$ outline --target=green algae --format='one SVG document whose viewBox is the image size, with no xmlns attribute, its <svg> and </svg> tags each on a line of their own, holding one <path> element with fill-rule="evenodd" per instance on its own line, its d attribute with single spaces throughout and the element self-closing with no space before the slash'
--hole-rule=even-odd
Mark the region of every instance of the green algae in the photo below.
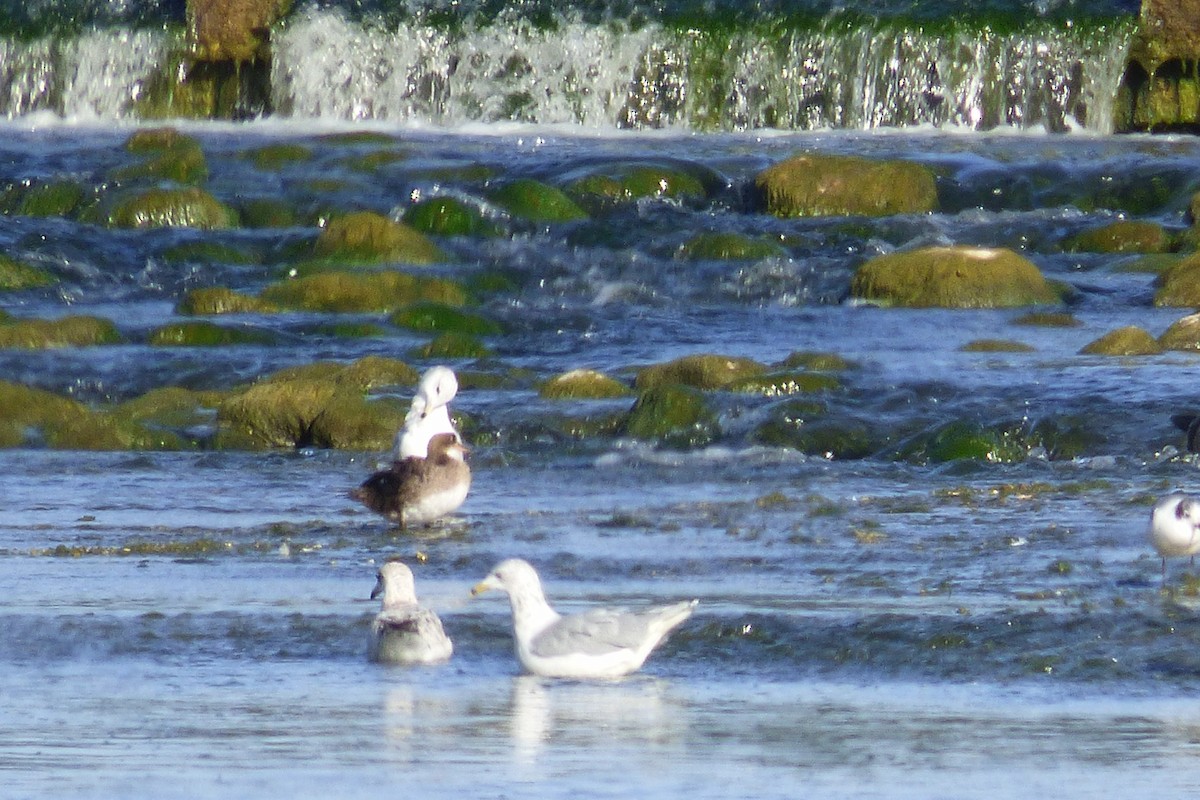
<svg viewBox="0 0 1200 800">
<path fill-rule="evenodd" d="M 1155 254 L 1166 252 L 1172 247 L 1171 235 L 1160 224 L 1144 220 L 1119 220 L 1103 226 L 1080 233 L 1068 240 L 1065 247 L 1069 250 L 1102 253 L 1132 253 Z"/>
<path fill-rule="evenodd" d="M 776 242 L 768 241 L 730 232 L 706 232 L 694 236 L 681 246 L 678 255 L 685 260 L 756 261 L 771 258 L 785 258 L 788 254 L 786 249 Z"/>
<path fill-rule="evenodd" d="M 48 286 L 57 283 L 57 279 L 46 271 L 30 265 L 6 255 L 0 253 L 0 291 L 17 291 Z"/>
<path fill-rule="evenodd" d="M 245 151 L 242 156 L 252 162 L 258 169 L 266 171 L 277 171 L 289 165 L 311 161 L 314 156 L 312 148 L 304 145 L 293 143 L 277 143 Z"/>
<path fill-rule="evenodd" d="M 403 218 L 404 222 L 419 232 L 442 236 L 458 236 L 487 237 L 499 235 L 501 228 L 485 217 L 479 209 L 459 199 L 452 197 L 435 197 L 420 201 L 406 210 Z"/>
<path fill-rule="evenodd" d="M 889 254 L 870 259 L 855 272 L 850 289 L 852 296 L 884 305 L 910 307 L 988 308 L 1057 304 L 1063 299 L 1034 264 L 1012 250 L 953 246 L 925 248 Z"/>
<path fill-rule="evenodd" d="M 561 190 L 542 182 L 530 179 L 516 179 L 490 192 L 489 199 L 513 216 L 536 222 L 569 222 L 587 218 L 587 213 Z"/>
<path fill-rule="evenodd" d="M 1152 355 L 1162 353 L 1164 348 L 1150 333 L 1137 326 L 1127 326 L 1107 333 L 1086 345 L 1080 350 L 1080 354 L 1091 355 L 1126 356 Z"/>
<path fill-rule="evenodd" d="M 432 302 L 455 306 L 465 305 L 468 300 L 468 293 L 462 285 L 450 280 L 425 276 L 419 276 L 395 270 L 383 270 L 367 273 L 331 272 L 319 273 L 274 283 L 266 287 L 260 296 L 265 301 L 287 309 L 333 312 L 389 312 L 421 302 Z"/>
<path fill-rule="evenodd" d="M 421 302 L 396 311 L 388 318 L 391 324 L 412 330 L 425 331 L 450 332 L 475 336 L 489 336 L 501 334 L 504 330 L 499 323 L 480 315 L 464 311 L 457 307 L 441 303 Z"/>
<path fill-rule="evenodd" d="M 923 165 L 904 161 L 875 161 L 855 156 L 824 155 L 810 153 L 800 155 L 774 165 L 758 175 L 754 183 L 761 193 L 768 212 L 781 217 L 845 215 L 881 216 L 899 214 L 933 212 L 939 207 L 934 173 Z"/>
<path fill-rule="evenodd" d="M 270 345 L 278 343 L 275 334 L 265 330 L 243 327 L 222 326 L 206 321 L 188 321 L 164 325 L 150 332 L 147 342 L 152 346 L 159 347 L 179 346 L 188 347 L 218 347 L 249 344 L 262 345 Z"/>
<path fill-rule="evenodd" d="M 421 233 L 409 226 L 373 212 L 355 212 L 331 219 L 314 243 L 313 254 L 319 260 L 354 263 L 400 262 L 412 264 L 430 264 L 448 260 L 447 254 Z"/>
<path fill-rule="evenodd" d="M 39 319 L 23 320 L 12 318 L 0 321 L 0 348 L 29 349 L 46 349 L 117 344 L 123 339 L 111 321 L 91 316 L 70 316 L 55 320 L 45 320 Z"/>
<path fill-rule="evenodd" d="M 206 287 L 188 291 L 179 302 L 176 311 L 182 315 L 216 315 L 242 313 L 272 313 L 280 310 L 277 305 L 258 297 L 244 294 L 225 287 Z"/>
<path fill-rule="evenodd" d="M 58 180 L 31 185 L 23 194 L 17 207 L 17 213 L 25 216 L 38 217 L 68 217 L 80 208 L 88 194 L 84 187 L 74 181 Z"/>
<path fill-rule="evenodd" d="M 778 371 L 765 374 L 742 377 L 729 382 L 724 388 L 729 391 L 761 395 L 765 397 L 778 397 L 797 394 L 809 394 L 840 389 L 842 383 L 834 376 L 810 372 Z"/>
<path fill-rule="evenodd" d="M 492 350 L 476 337 L 470 334 L 454 331 L 448 331 L 439 335 L 428 343 L 415 349 L 414 353 L 417 357 L 427 359 L 475 359 L 487 357 L 492 355 Z"/>
<path fill-rule="evenodd" d="M 644 367 L 638 371 L 634 386 L 639 392 L 672 384 L 678 384 L 708 390 L 726 388 L 737 381 L 765 374 L 768 369 L 765 365 L 751 359 L 713 354 L 694 354 L 663 363 Z"/>
<path fill-rule="evenodd" d="M 964 344 L 959 349 L 964 352 L 1001 353 L 999 352 L 1020 353 L 1035 352 L 1035 348 L 1023 342 L 1001 339 L 989 339 L 973 340 Z"/>
<path fill-rule="evenodd" d="M 233 210 L 202 189 L 190 187 L 186 188 L 154 188 L 132 193 L 119 200 L 105 218 L 110 227 L 141 229 L 165 227 L 182 227 L 206 230 L 215 230 L 231 228 L 237 226 L 237 215 Z"/>
<path fill-rule="evenodd" d="M 586 369 L 577 369 L 553 377 L 540 385 L 538 391 L 540 396 L 549 399 L 603 399 L 627 396 L 632 392 L 627 385 L 613 378 L 594 370 Z"/>
<path fill-rule="evenodd" d="M 672 446 L 691 447 L 702 446 L 714 440 L 719 432 L 716 414 L 708 405 L 702 392 L 690 387 L 676 384 L 670 384 L 653 387 L 641 392 L 634 405 L 622 420 L 621 429 L 623 434 L 637 439 L 660 440 Z"/>
</svg>

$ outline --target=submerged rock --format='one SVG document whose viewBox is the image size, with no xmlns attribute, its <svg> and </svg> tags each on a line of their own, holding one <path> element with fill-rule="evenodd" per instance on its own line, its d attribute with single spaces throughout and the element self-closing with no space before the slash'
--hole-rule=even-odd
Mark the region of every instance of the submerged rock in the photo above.
<svg viewBox="0 0 1200 800">
<path fill-rule="evenodd" d="M 869 425 L 861 420 L 853 418 L 821 418 L 820 414 L 806 413 L 802 406 L 792 405 L 774 411 L 770 419 L 757 427 L 751 434 L 751 440 L 759 444 L 777 447 L 786 447 L 808 455 L 835 460 L 854 460 L 868 457 L 880 448 Z"/>
<path fill-rule="evenodd" d="M 687 386 L 672 384 L 652 387 L 642 392 L 621 423 L 620 429 L 623 434 L 634 438 L 663 440 L 667 444 L 690 447 L 702 446 L 712 441 L 720 433 L 716 414 L 708 405 L 702 392 Z"/>
<path fill-rule="evenodd" d="M 1158 342 L 1164 349 L 1171 350 L 1193 351 L 1200 350 L 1200 313 L 1195 313 L 1181 318 L 1174 323 L 1159 337 Z"/>
<path fill-rule="evenodd" d="M 1034 264 L 1013 251 L 1001 248 L 953 246 L 925 248 L 883 255 L 869 260 L 858 269 L 851 282 L 850 293 L 854 297 L 887 306 L 969 308 L 989 308 L 1061 303 L 1060 293 L 1045 278 Z"/>
<path fill-rule="evenodd" d="M 461 200 L 451 197 L 435 197 L 415 203 L 404 214 L 404 222 L 419 232 L 443 236 L 464 236 L 485 237 L 494 236 L 500 233 L 500 228 L 491 221 L 484 217 L 479 209 Z"/>
<path fill-rule="evenodd" d="M 683 169 L 664 165 L 646 164 L 614 164 L 600 167 L 572 181 L 566 188 L 566 193 L 582 205 L 597 210 L 613 205 L 645 198 L 702 201 L 708 196 L 703 181 Z"/>
<path fill-rule="evenodd" d="M 1122 356 L 1153 355 L 1163 352 L 1163 346 L 1148 332 L 1136 326 L 1128 326 L 1110 332 L 1086 345 L 1080 350 L 1080 354 L 1093 355 Z"/>
<path fill-rule="evenodd" d="M 278 306 L 255 296 L 240 293 L 226 287 L 206 287 L 188 291 L 181 300 L 177 308 L 177 313 L 184 315 L 216 315 L 236 313 L 271 313 L 279 310 Z"/>
<path fill-rule="evenodd" d="M 262 300 L 288 309 L 334 312 L 388 312 L 425 301 L 455 306 L 463 305 L 469 300 L 465 288 L 450 280 L 425 276 L 417 276 L 393 270 L 367 273 L 328 272 L 277 282 L 266 287 L 261 295 Z"/>
<path fill-rule="evenodd" d="M 905 161 L 878 161 L 852 156 L 810 154 L 794 157 L 770 167 L 757 176 L 755 184 L 762 195 L 769 213 L 782 217 L 850 215 L 879 216 L 910 213 L 928 213 L 938 208 L 937 191 L 933 171 L 922 165 Z"/>
<path fill-rule="evenodd" d="M 768 369 L 765 365 L 750 359 L 711 354 L 696 354 L 679 358 L 665 363 L 645 367 L 638 371 L 634 387 L 640 392 L 673 384 L 683 385 L 703 389 L 722 389 L 737 381 L 766 373 Z"/>
<path fill-rule="evenodd" d="M 794 351 L 779 363 L 780 367 L 793 369 L 797 368 L 821 372 L 835 372 L 849 369 L 853 365 L 841 356 L 835 353 L 812 351 Z"/>
<path fill-rule="evenodd" d="M 1172 307 L 1176 306 L 1200 308 L 1200 255 L 1193 255 L 1169 266 L 1160 273 L 1155 280 L 1156 288 L 1154 304 L 1161 307 Z"/>
<path fill-rule="evenodd" d="M 34 184 L 21 193 L 20 199 L 16 206 L 16 213 L 26 216 L 41 217 L 67 217 L 74 213 L 83 203 L 88 191 L 78 183 L 66 180 L 57 180 Z"/>
<path fill-rule="evenodd" d="M 433 331 L 464 334 L 475 336 L 487 336 L 500 334 L 502 329 L 499 323 L 480 315 L 464 311 L 454 306 L 440 303 L 423 302 L 399 310 L 392 314 L 389 320 L 393 325 L 419 331 Z"/>
<path fill-rule="evenodd" d="M 26 320 L 11 318 L 0 320 L 0 348 L 41 349 L 116 344 L 123 340 L 112 321 L 90 316 L 71 316 L 55 320 L 32 319 Z"/>
<path fill-rule="evenodd" d="M 470 359 L 483 358 L 491 355 L 492 351 L 476 337 L 466 333 L 450 331 L 441 334 L 425 345 L 415 349 L 415 356 L 426 359 Z"/>
<path fill-rule="evenodd" d="M 727 232 L 712 232 L 695 235 L 680 247 L 679 257 L 690 260 L 747 261 L 787 257 L 787 250 L 778 243 Z"/>
<path fill-rule="evenodd" d="M 797 394 L 808 394 L 839 389 L 842 383 L 834 376 L 812 372 L 788 370 L 779 371 L 739 378 L 727 384 L 725 388 L 730 391 L 763 395 L 767 397 L 776 397 Z"/>
<path fill-rule="evenodd" d="M 283 142 L 268 145 L 247 151 L 243 155 L 258 168 L 265 171 L 276 171 L 290 164 L 309 162 L 314 156 L 312 148 L 300 144 Z"/>
<path fill-rule="evenodd" d="M 107 216 L 107 222 L 111 227 L 130 228 L 187 227 L 208 230 L 224 229 L 235 227 L 237 223 L 236 213 L 206 191 L 193 187 L 178 189 L 156 188 L 134 193 L 117 202 Z"/>
<path fill-rule="evenodd" d="M 991 352 L 995 353 L 1004 352 L 1016 353 L 1021 352 L 1034 352 L 1035 348 L 1026 343 L 1012 340 L 994 339 L 978 339 L 965 343 L 960 349 L 964 352 Z"/>
<path fill-rule="evenodd" d="M 632 392 L 624 383 L 594 370 L 586 369 L 576 369 L 559 375 L 544 382 L 539 388 L 539 396 L 550 399 L 603 399 L 627 396 Z"/>
<path fill-rule="evenodd" d="M 183 439 L 170 432 L 148 430 L 130 419 L 116 415 L 94 412 L 82 404 L 46 391 L 18 384 L 0 381 L 0 447 L 47 446 L 58 449 L 87 450 L 149 450 L 178 449 L 184 445 Z"/>
<path fill-rule="evenodd" d="M 121 182 L 149 182 L 165 180 L 187 185 L 200 185 L 207 181 L 209 172 L 206 158 L 199 142 L 173 128 L 142 129 L 131 135 L 125 143 L 125 149 L 130 153 L 144 157 L 141 162 L 117 168 L 110 176 L 114 179 Z"/>
<path fill-rule="evenodd" d="M 57 279 L 46 271 L 17 260 L 6 255 L 0 254 L 0 291 L 16 291 L 47 286 L 56 283 Z"/>
<path fill-rule="evenodd" d="M 402 262 L 413 264 L 426 264 L 446 261 L 449 257 L 424 235 L 412 228 L 375 212 L 356 212 L 332 219 L 319 236 L 314 246 L 314 254 L 318 259 L 354 263 Z"/>
<path fill-rule="evenodd" d="M 492 192 L 488 197 L 512 216 L 536 222 L 565 222 L 584 219 L 589 215 L 562 191 L 550 185 L 531 179 L 519 179 L 505 184 Z"/>
<path fill-rule="evenodd" d="M 1170 236 L 1164 228 L 1157 223 L 1143 220 L 1120 220 L 1076 235 L 1068 241 L 1067 246 L 1071 250 L 1102 253 L 1161 253 L 1170 249 L 1172 243 Z"/>
<path fill-rule="evenodd" d="M 246 344 L 269 345 L 277 343 L 277 337 L 269 331 L 245 327 L 235 327 L 221 326 L 207 321 L 189 321 L 162 326 L 152 331 L 148 337 L 148 343 L 152 346 L 216 347 Z"/>
</svg>

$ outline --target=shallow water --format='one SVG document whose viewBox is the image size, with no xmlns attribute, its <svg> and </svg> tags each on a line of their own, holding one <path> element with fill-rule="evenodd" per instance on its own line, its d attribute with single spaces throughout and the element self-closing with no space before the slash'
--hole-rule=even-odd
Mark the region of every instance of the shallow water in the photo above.
<svg viewBox="0 0 1200 800">
<path fill-rule="evenodd" d="M 209 157 L 212 192 L 231 201 L 276 196 L 316 209 L 310 181 L 336 177 L 326 203 L 398 213 L 415 197 L 445 192 L 478 199 L 481 186 L 434 181 L 426 168 L 485 164 L 504 174 L 562 180 L 590 163 L 678 160 L 723 188 L 701 206 L 647 201 L 575 228 L 516 227 L 500 239 L 447 241 L 465 275 L 503 269 L 516 287 L 487 299 L 482 310 L 508 326 L 490 359 L 455 364 L 465 381 L 454 407 L 472 422 L 474 488 L 456 519 L 432 530 L 401 535 L 344 497 L 383 455 L 340 451 L 107 453 L 22 449 L 0 451 L 0 626 L 0 767 L 7 797 L 371 796 L 407 790 L 434 797 L 535 793 L 539 796 L 967 797 L 1092 796 L 1119 786 L 1172 796 L 1190 787 L 1199 750 L 1200 617 L 1175 562 L 1164 593 L 1144 532 L 1153 497 L 1195 483 L 1195 463 L 1168 418 L 1195 400 L 1192 353 L 1115 360 L 1077 353 L 1106 331 L 1134 323 L 1157 335 L 1186 311 L 1151 306 L 1153 274 L 1122 271 L 1131 258 L 1063 252 L 1063 237 L 1127 214 L 1180 229 L 1200 164 L 1194 139 L 919 132 L 692 136 L 614 134 L 525 126 L 444 131 L 387 129 L 407 159 L 366 176 L 344 166 L 345 151 L 316 134 L 349 127 L 332 122 L 189 126 Z M 221 233 L 113 231 L 59 218 L 0 217 L 3 247 L 54 272 L 59 288 L 0 295 L 0 307 L 18 317 L 89 313 L 114 318 L 128 343 L 70 351 L 0 351 L 0 376 L 105 405 L 166 385 L 223 389 L 294 364 L 378 354 L 406 358 L 427 336 L 398 330 L 365 339 L 328 334 L 323 314 L 250 315 L 237 321 L 281 336 L 284 343 L 207 349 L 149 347 L 145 333 L 168 320 L 188 287 L 219 284 L 254 292 L 277 275 L 285 246 L 312 236 L 316 225 Z M 836 352 L 853 362 L 842 389 L 820 397 L 828 417 L 861 419 L 877 434 L 870 455 L 843 461 L 755 443 L 752 431 L 789 399 L 716 394 L 722 433 L 710 444 L 683 450 L 600 435 L 571 437 L 544 418 L 619 413 L 633 400 L 559 404 L 537 398 L 536 382 L 580 365 L 615 372 L 697 351 L 779 360 L 799 350 Z M 508 555 L 533 560 L 559 608 L 699 598 L 699 610 L 634 677 L 615 683 L 550 682 L 519 675 L 502 597 L 469 598 L 469 587 Z M 1074 290 L 1075 328 L 1014 326 L 1022 311 L 894 311 L 843 303 L 851 272 L 867 255 L 924 242 L 1013 245 Z M 757 170 L 799 149 L 917 158 L 940 169 L 943 213 L 878 221 L 772 220 L 743 199 Z M 414 564 L 420 597 L 440 612 L 457 650 L 449 665 L 412 671 L 365 662 L 375 565 L 393 554 Z M 101 180 L 130 130 L 30 120 L 5 126 L 0 150 L 5 182 L 64 176 Z M 990 425 L 1083 422 L 1096 435 L 1072 458 L 1036 448 L 1006 463 L 898 458 L 903 442 L 955 419 Z M 783 238 L 789 257 L 745 264 L 681 262 L 676 248 L 694 232 L 742 229 Z M 172 262 L 162 254 L 174 244 L 199 239 L 224 241 L 262 254 L 253 264 Z M 241 153 L 280 140 L 311 145 L 315 159 L 267 175 Z M 962 345 L 980 338 L 1012 338 L 1033 346 L 1028 353 L 964 353 Z M 1153 182 L 1161 191 L 1152 208 L 1134 207 L 1135 187 Z M 1106 190 L 1109 205 L 1083 212 L 1070 199 Z"/>
</svg>

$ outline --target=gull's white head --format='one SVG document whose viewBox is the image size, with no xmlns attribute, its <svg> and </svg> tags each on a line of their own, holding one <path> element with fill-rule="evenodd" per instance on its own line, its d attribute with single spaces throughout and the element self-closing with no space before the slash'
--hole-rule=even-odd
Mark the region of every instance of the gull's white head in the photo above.
<svg viewBox="0 0 1200 800">
<path fill-rule="evenodd" d="M 518 595 L 530 590 L 536 590 L 539 595 L 541 591 L 540 579 L 534 568 L 527 561 L 517 558 L 510 558 L 501 562 L 493 568 L 485 578 L 473 587 L 472 594 L 477 595 L 491 589 L 504 591 L 511 596 Z"/>
<path fill-rule="evenodd" d="M 393 560 L 384 563 L 378 571 L 376 584 L 370 596 L 372 600 L 382 595 L 381 607 L 386 609 L 391 606 L 409 604 L 416 604 L 415 583 L 413 575 L 409 567 L 402 562 Z"/>
<path fill-rule="evenodd" d="M 415 412 L 422 418 L 437 408 L 446 406 L 456 394 L 458 389 L 458 382 L 453 370 L 445 366 L 440 365 L 429 368 L 423 375 L 420 381 L 410 409 L 410 414 Z"/>
</svg>

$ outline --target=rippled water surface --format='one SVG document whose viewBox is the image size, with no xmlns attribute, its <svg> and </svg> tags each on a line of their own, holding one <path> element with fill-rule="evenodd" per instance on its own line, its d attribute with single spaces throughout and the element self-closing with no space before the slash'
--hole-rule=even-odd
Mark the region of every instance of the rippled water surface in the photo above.
<svg viewBox="0 0 1200 800">
<path fill-rule="evenodd" d="M 1153 273 L 1129 270 L 1133 257 L 1069 252 L 1065 237 L 1127 215 L 1179 230 L 1200 174 L 1200 147 L 1192 139 L 897 132 L 695 136 L 602 134 L 546 128 L 384 131 L 403 159 L 366 174 L 347 166 L 345 146 L 320 137 L 342 123 L 267 123 L 189 127 L 209 158 L 209 190 L 229 203 L 280 197 L 299 210 L 296 226 L 204 234 L 189 230 L 115 231 L 65 218 L 0 217 L 2 247 L 55 273 L 58 287 L 0 295 L 0 307 L 17 318 L 87 313 L 114 319 L 126 343 L 96 348 L 0 352 L 0 376 L 106 406 L 163 386 L 224 390 L 291 365 L 383 354 L 428 366 L 413 350 L 429 337 L 396 328 L 362 339 L 329 332 L 333 315 L 294 313 L 220 319 L 278 335 L 276 344 L 214 348 L 152 347 L 145 341 L 189 288 L 219 284 L 254 293 L 286 269 L 287 251 L 312 239 L 326 207 L 400 214 L 415 199 L 446 192 L 486 207 L 484 185 L 444 178 L 467 166 L 561 183 L 589 165 L 635 161 L 682 164 L 713 187 L 703 204 L 646 200 L 570 226 L 509 225 L 504 237 L 447 239 L 457 263 L 432 269 L 460 277 L 503 271 L 510 287 L 486 296 L 479 310 L 505 325 L 488 358 L 453 362 L 464 386 L 454 404 L 474 441 L 472 494 L 453 521 L 404 535 L 344 497 L 384 454 L 327 450 L 116 453 L 24 448 L 0 451 L 0 777 L 6 797 L 365 797 L 405 791 L 418 796 L 777 797 L 1086 797 L 1125 787 L 1140 794 L 1180 795 L 1191 787 L 1200 751 L 1200 621 L 1184 563 L 1172 563 L 1165 591 L 1144 533 L 1154 497 L 1196 483 L 1195 465 L 1168 417 L 1195 402 L 1195 356 L 1181 352 L 1126 359 L 1079 355 L 1081 347 L 1118 326 L 1138 325 L 1157 336 L 1186 311 L 1152 306 Z M 562 421 L 620 415 L 634 400 L 555 402 L 537 396 L 539 381 L 581 366 L 630 379 L 634 367 L 691 353 L 719 353 L 776 363 L 796 351 L 836 352 L 850 362 L 838 388 L 813 398 L 822 419 L 860 424 L 870 447 L 848 459 L 765 442 L 755 433 L 796 399 L 712 392 L 720 430 L 710 441 L 680 448 L 576 430 Z M 469 587 L 508 555 L 535 562 L 559 608 L 699 598 L 698 611 L 633 678 L 613 683 L 550 682 L 518 674 L 503 597 L 469 598 Z M 1048 276 L 1071 286 L 1075 328 L 1014 325 L 1023 311 L 899 311 L 845 303 L 851 272 L 873 254 L 926 243 L 1001 245 L 1023 250 Z M 916 159 L 938 170 L 941 213 L 881 220 L 776 220 L 748 200 L 756 171 L 801 149 Z M 375 566 L 393 554 L 414 565 L 420 597 L 440 612 L 457 648 L 449 665 L 406 671 L 365 662 Z M 127 129 L 23 121 L 4 128 L 0 162 L 7 183 L 69 177 L 96 183 L 120 162 Z M 936 461 L 909 447 L 950 422 L 1010 432 L 1018 456 Z M 783 243 L 787 255 L 753 262 L 690 262 L 677 257 L 681 242 L 710 229 L 748 231 Z M 171 261 L 168 248 L 204 239 L 255 253 L 249 263 Z M 280 141 L 312 147 L 313 159 L 267 172 L 243 154 Z M 1026 352 L 967 352 L 963 344 L 998 337 L 1030 345 Z M 379 392 L 405 400 L 412 387 L 387 387 Z"/>
</svg>

